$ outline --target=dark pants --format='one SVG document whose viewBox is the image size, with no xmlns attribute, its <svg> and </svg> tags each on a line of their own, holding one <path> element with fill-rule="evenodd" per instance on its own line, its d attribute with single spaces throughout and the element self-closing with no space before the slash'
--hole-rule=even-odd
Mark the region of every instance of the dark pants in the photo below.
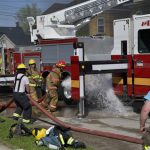
<svg viewBox="0 0 150 150">
<path fill-rule="evenodd" d="M 16 106 L 16 108 L 15 113 L 21 115 L 23 111 L 23 118 L 26 119 L 31 119 L 32 109 L 32 107 L 30 103 L 28 98 L 25 93 L 14 92 L 13 95 Z"/>
</svg>

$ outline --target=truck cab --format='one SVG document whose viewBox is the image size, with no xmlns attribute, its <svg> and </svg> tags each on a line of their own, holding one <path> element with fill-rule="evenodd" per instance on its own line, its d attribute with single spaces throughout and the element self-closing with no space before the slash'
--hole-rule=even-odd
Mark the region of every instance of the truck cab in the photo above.
<svg viewBox="0 0 150 150">
<path fill-rule="evenodd" d="M 113 74 L 113 85 L 116 93 L 121 94 L 123 94 L 125 89 L 127 91 L 127 95 L 130 96 L 137 97 L 141 97 L 147 93 L 150 89 L 150 40 L 149 36 L 150 30 L 150 16 L 149 14 L 147 15 L 135 15 L 131 18 L 128 18 L 114 21 L 114 49 L 113 49 L 111 54 L 112 58 L 112 60 L 116 60 L 125 59 L 128 61 L 128 68 L 127 73 Z"/>
</svg>

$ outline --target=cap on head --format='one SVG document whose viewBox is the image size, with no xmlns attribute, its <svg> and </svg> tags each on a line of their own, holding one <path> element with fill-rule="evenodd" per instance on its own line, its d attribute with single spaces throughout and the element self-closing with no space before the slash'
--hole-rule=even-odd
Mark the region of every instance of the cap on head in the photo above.
<svg viewBox="0 0 150 150">
<path fill-rule="evenodd" d="M 66 66 L 66 62 L 63 60 L 59 60 L 56 64 L 57 67 L 65 67 Z"/>
<path fill-rule="evenodd" d="M 22 63 L 18 65 L 17 68 L 18 69 L 26 69 L 26 68 L 25 64 Z"/>
<path fill-rule="evenodd" d="M 36 64 L 36 61 L 34 59 L 30 59 L 29 61 L 29 65 Z"/>
</svg>

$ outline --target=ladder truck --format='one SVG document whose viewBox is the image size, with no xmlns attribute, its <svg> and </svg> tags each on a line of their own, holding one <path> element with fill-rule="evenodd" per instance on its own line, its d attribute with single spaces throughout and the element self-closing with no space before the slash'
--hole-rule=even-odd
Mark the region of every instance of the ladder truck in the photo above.
<svg viewBox="0 0 150 150">
<path fill-rule="evenodd" d="M 65 59 L 68 65 L 68 70 L 71 77 L 71 91 L 64 89 L 65 97 L 69 100 L 79 101 L 79 116 L 84 116 L 84 75 L 94 73 L 92 74 L 99 73 L 101 71 L 97 68 L 102 62 L 98 60 L 92 62 L 88 61 L 84 61 L 84 57 L 85 53 L 83 52 L 84 48 L 83 43 L 80 43 L 79 38 L 76 37 L 76 31 L 81 27 L 86 24 L 95 16 L 107 10 L 127 2 L 131 2 L 131 0 L 90 0 L 73 6 L 50 14 L 37 16 L 35 20 L 32 16 L 27 18 L 29 24 L 31 36 L 31 41 L 34 42 L 37 47 L 41 50 L 41 54 L 42 66 L 43 70 L 47 70 L 49 68 L 59 59 Z M 125 60 L 109 61 L 106 63 L 113 64 L 116 72 L 121 71 L 127 72 L 127 61 Z M 109 68 L 107 71 L 112 72 Z M 104 72 L 107 70 L 103 71 Z"/>
</svg>

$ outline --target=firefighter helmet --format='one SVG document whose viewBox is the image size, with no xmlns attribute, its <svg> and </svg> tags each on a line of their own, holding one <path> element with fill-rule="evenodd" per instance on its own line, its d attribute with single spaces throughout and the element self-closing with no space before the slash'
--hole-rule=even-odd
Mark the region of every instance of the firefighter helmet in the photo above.
<svg viewBox="0 0 150 150">
<path fill-rule="evenodd" d="M 32 135 L 34 136 L 36 140 L 40 140 L 42 138 L 46 136 L 46 129 L 44 128 L 34 128 L 32 131 Z"/>
<path fill-rule="evenodd" d="M 57 67 L 65 67 L 66 66 L 66 62 L 63 60 L 59 60 L 56 64 Z"/>
<path fill-rule="evenodd" d="M 26 69 L 26 68 L 25 64 L 22 63 L 18 65 L 17 68 L 18 69 Z"/>
<path fill-rule="evenodd" d="M 144 95 L 144 99 L 149 100 L 150 100 L 150 90 L 145 97 Z"/>
<path fill-rule="evenodd" d="M 29 61 L 29 65 L 36 64 L 36 61 L 34 59 L 30 59 Z"/>
</svg>

